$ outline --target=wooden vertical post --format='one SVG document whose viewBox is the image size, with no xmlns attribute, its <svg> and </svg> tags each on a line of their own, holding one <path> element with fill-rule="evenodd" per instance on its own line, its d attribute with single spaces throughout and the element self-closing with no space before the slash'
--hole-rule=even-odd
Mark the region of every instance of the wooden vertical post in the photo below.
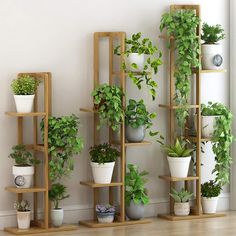
<svg viewBox="0 0 236 236">
<path fill-rule="evenodd" d="M 17 140 L 18 144 L 23 144 L 23 117 L 18 117 L 17 120 L 18 131 L 17 132 Z M 23 197 L 23 194 L 22 193 L 18 193 L 17 195 L 17 199 L 18 201 L 22 201 Z"/>
</svg>

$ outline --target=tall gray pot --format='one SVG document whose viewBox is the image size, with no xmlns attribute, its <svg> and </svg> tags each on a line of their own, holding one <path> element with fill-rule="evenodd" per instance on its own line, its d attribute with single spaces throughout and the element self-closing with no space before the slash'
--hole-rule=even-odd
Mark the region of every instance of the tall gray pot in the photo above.
<svg viewBox="0 0 236 236">
<path fill-rule="evenodd" d="M 145 136 L 145 126 L 141 126 L 137 128 L 133 128 L 129 125 L 126 125 L 126 138 L 128 142 L 142 142 L 144 140 Z"/>
<path fill-rule="evenodd" d="M 126 206 L 126 216 L 131 220 L 139 220 L 144 217 L 144 204 L 135 204 L 133 200 L 132 199 L 129 206 Z"/>
</svg>

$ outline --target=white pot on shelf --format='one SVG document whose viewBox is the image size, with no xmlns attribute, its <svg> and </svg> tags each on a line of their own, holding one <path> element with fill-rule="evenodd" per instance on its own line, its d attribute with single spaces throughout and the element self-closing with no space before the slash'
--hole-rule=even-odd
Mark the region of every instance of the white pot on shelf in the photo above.
<svg viewBox="0 0 236 236">
<path fill-rule="evenodd" d="M 24 211 L 26 212 L 21 211 L 17 211 L 17 219 L 18 229 L 22 229 L 25 230 L 30 228 L 30 216 L 31 212 L 29 211 Z"/>
<path fill-rule="evenodd" d="M 64 210 L 61 208 L 55 209 L 55 208 L 51 210 L 51 220 L 54 227 L 60 227 L 62 225 L 64 217 Z"/>
<path fill-rule="evenodd" d="M 35 95 L 14 95 L 15 105 L 16 103 L 16 109 L 18 113 L 30 113 L 32 111 L 34 99 Z"/>
<path fill-rule="evenodd" d="M 34 166 L 18 166 L 14 165 L 12 168 L 12 172 L 14 177 L 14 184 L 15 184 L 17 188 L 30 188 L 32 186 L 34 171 Z"/>
<path fill-rule="evenodd" d="M 212 137 L 214 132 L 214 128 L 216 124 L 216 119 L 221 116 L 202 116 L 202 137 L 205 138 L 210 138 Z"/>
<path fill-rule="evenodd" d="M 127 69 L 128 71 L 137 72 L 142 71 L 144 67 L 145 57 L 145 55 L 143 54 L 134 53 L 130 53 L 128 57 L 127 58 Z M 137 66 L 137 69 L 133 68 L 132 65 L 134 62 Z"/>
<path fill-rule="evenodd" d="M 190 206 L 189 202 L 175 202 L 174 205 L 174 214 L 177 216 L 185 216 L 189 215 L 190 211 Z"/>
<path fill-rule="evenodd" d="M 202 197 L 202 203 L 203 213 L 208 214 L 212 214 L 216 213 L 218 200 L 218 197 L 212 197 L 210 198 Z"/>
</svg>

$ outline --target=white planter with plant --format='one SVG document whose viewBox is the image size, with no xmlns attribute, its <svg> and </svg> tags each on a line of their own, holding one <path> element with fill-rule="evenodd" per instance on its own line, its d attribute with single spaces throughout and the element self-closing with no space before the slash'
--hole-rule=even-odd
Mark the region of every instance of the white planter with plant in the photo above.
<svg viewBox="0 0 236 236">
<path fill-rule="evenodd" d="M 127 55 L 126 61 L 127 59 L 127 69 L 132 72 L 139 72 L 143 70 L 145 61 L 145 56 L 144 54 L 134 53 L 129 53 L 131 54 Z"/>
<path fill-rule="evenodd" d="M 115 211 L 115 207 L 110 205 L 96 205 L 96 212 L 97 218 L 99 223 L 112 223 L 114 221 Z"/>
<path fill-rule="evenodd" d="M 12 82 L 11 86 L 14 94 L 14 98 L 17 112 L 22 113 L 29 113 L 32 111 L 35 94 L 37 87 L 39 83 L 39 80 L 29 75 L 23 75 L 18 78 L 12 81 Z"/>
<path fill-rule="evenodd" d="M 222 55 L 222 46 L 219 44 L 217 42 L 225 38 L 224 30 L 221 27 L 221 25 L 216 25 L 210 26 L 206 23 L 204 23 L 203 26 L 202 31 L 203 29 L 203 33 L 200 38 L 204 41 L 204 45 L 203 43 L 201 48 L 202 60 L 202 69 L 209 70 L 214 70 L 221 69 L 222 64 L 223 60 Z"/>
<path fill-rule="evenodd" d="M 18 229 L 26 230 L 30 228 L 30 214 L 31 216 L 30 206 L 28 202 L 29 201 L 23 200 L 21 201 L 15 202 L 14 207 L 17 211 L 17 219 Z"/>
<path fill-rule="evenodd" d="M 189 215 L 190 211 L 190 206 L 189 201 L 191 198 L 193 194 L 183 188 L 182 187 L 181 191 L 176 191 L 176 190 L 172 188 L 172 193 L 171 191 L 170 195 L 174 200 L 175 201 L 174 206 L 174 214 L 177 216 L 185 216 Z"/>
<path fill-rule="evenodd" d="M 111 147 L 111 145 L 107 143 L 103 143 L 105 144 L 95 145 L 96 146 L 90 148 L 91 164 L 94 181 L 95 183 L 106 184 L 111 183 L 114 166 L 115 165 L 115 161 L 120 154 L 117 149 Z"/>
</svg>

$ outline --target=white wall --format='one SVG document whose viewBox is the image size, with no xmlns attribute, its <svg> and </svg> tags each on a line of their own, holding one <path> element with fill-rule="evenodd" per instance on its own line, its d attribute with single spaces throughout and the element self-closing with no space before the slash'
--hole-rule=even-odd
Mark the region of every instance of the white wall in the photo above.
<svg viewBox="0 0 236 236">
<path fill-rule="evenodd" d="M 0 53 L 1 57 L 0 70 L 0 91 L 1 96 L 0 103 L 0 148 L 1 152 L 0 177 L 0 227 L 15 223 L 12 207 L 15 195 L 4 191 L 4 187 L 12 183 L 11 171 L 12 161 L 7 158 L 11 148 L 16 142 L 16 121 L 3 115 L 5 111 L 14 109 L 14 104 L 9 85 L 18 72 L 27 71 L 51 71 L 53 75 L 53 115 L 64 115 L 74 113 L 81 116 L 81 133 L 85 140 L 85 148 L 82 154 L 78 157 L 75 170 L 72 177 L 66 183 L 72 196 L 63 202 L 66 210 L 66 221 L 76 222 L 82 219 L 89 218 L 91 214 L 92 191 L 79 185 L 79 181 L 88 179 L 91 175 L 88 159 L 87 149 L 92 145 L 92 133 L 91 118 L 84 114 L 79 113 L 79 107 L 88 107 L 92 105 L 90 94 L 92 89 L 93 67 L 93 31 L 125 31 L 129 35 L 140 31 L 149 37 L 156 41 L 159 34 L 159 23 L 162 14 L 169 9 L 169 4 L 202 4 L 202 19 L 212 24 L 222 24 L 228 36 L 229 30 L 229 3 L 225 0 L 208 1 L 202 0 L 195 1 L 191 0 L 174 1 L 148 0 L 118 0 L 92 0 L 83 1 L 73 0 L 34 0 L 0 0 Z M 167 211 L 168 202 L 167 184 L 158 179 L 158 175 L 168 173 L 167 163 L 157 143 L 149 147 L 129 148 L 127 160 L 138 164 L 150 172 L 148 188 L 152 204 L 147 209 L 148 216 Z M 209 75 L 210 78 L 203 78 L 203 94 L 201 98 L 205 101 L 210 100 L 221 101 L 225 103 L 229 102 L 229 91 L 228 74 L 222 75 Z M 151 111 L 157 111 L 159 115 L 158 120 L 155 125 L 163 134 L 167 134 L 166 112 L 158 108 L 158 103 L 164 103 L 168 100 L 166 94 L 167 64 L 160 69 L 158 76 L 159 88 L 157 102 L 153 103 L 146 94 L 141 94 L 146 100 Z M 229 50 L 228 37 L 223 43 L 224 48 L 225 68 L 228 69 Z M 219 209 L 228 209 L 227 189 L 220 203 Z M 164 42 L 158 40 L 159 46 L 164 52 L 164 60 L 168 55 Z M 214 157 L 210 153 L 206 159 L 206 163 Z M 26 138 L 30 141 L 30 135 Z M 127 89 L 131 89 L 130 84 Z M 134 90 L 130 91 L 134 95 Z"/>
</svg>

